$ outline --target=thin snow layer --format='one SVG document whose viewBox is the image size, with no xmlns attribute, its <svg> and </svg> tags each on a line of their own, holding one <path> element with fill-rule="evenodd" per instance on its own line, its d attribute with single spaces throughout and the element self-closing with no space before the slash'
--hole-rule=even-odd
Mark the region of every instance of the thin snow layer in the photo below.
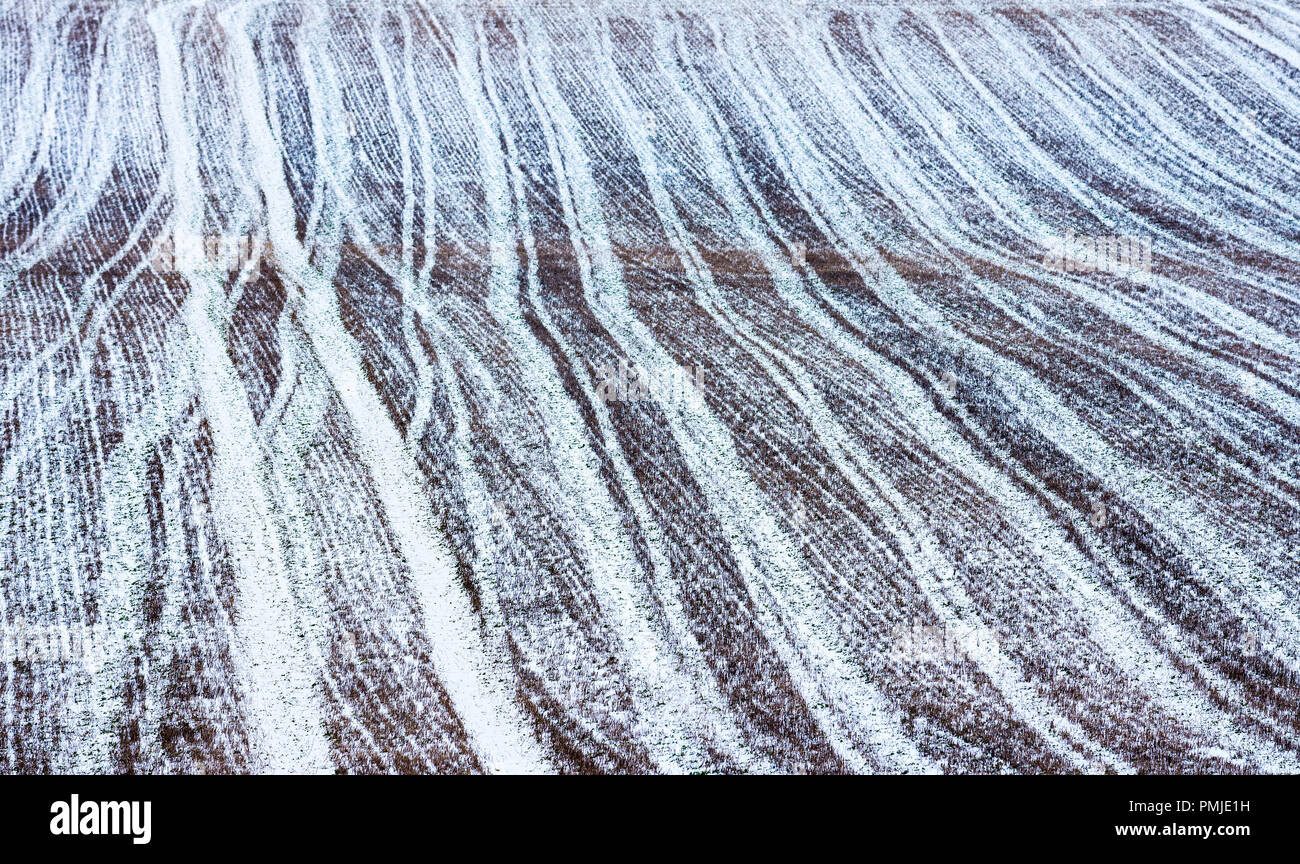
<svg viewBox="0 0 1300 864">
<path fill-rule="evenodd" d="M 1282 4 L 1071 2 L 494 3 L 8 3 L 0 15 L 0 767 L 7 772 L 1297 772 L 1300 762 L 1300 14 Z"/>
</svg>

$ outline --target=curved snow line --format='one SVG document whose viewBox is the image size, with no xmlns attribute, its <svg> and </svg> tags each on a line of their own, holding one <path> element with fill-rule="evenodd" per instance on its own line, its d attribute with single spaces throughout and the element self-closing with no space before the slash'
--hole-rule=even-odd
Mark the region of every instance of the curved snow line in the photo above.
<svg viewBox="0 0 1300 864">
<path fill-rule="evenodd" d="M 455 563 L 424 496 L 413 457 L 363 372 L 358 347 L 340 321 L 337 296 L 327 276 L 312 267 L 294 233 L 292 204 L 279 167 L 279 150 L 271 134 L 257 93 L 245 90 L 241 104 L 245 125 L 250 136 L 255 174 L 268 203 L 267 226 L 280 266 L 301 286 L 300 315 L 320 362 L 351 417 L 359 451 L 370 472 L 391 527 L 406 560 L 423 607 L 435 665 L 457 711 L 486 763 L 496 770 L 516 773 L 542 770 L 534 742 L 510 693 L 503 686 L 502 664 L 474 626 L 471 608 L 455 574 Z M 257 81 L 257 66 L 250 40 L 239 21 L 232 47 L 237 67 L 250 81 Z"/>
</svg>

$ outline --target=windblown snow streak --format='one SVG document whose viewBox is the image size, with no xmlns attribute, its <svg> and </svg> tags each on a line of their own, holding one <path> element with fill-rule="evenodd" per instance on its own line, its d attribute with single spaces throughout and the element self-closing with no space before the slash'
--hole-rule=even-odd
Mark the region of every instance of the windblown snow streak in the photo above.
<svg viewBox="0 0 1300 864">
<path fill-rule="evenodd" d="M 1213 772 L 1300 771 L 1300 12 L 1277 3 L 521 3 L 32 3 L 0 10 L 0 714 L 0 770 L 115 772 Z"/>
</svg>

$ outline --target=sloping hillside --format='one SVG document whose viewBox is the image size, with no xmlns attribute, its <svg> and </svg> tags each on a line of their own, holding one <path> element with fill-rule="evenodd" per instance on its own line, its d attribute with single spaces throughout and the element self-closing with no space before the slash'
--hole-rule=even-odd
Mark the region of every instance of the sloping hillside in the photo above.
<svg viewBox="0 0 1300 864">
<path fill-rule="evenodd" d="M 0 772 L 1298 772 L 1300 760 L 1300 11 L 1281 3 L 1108 2 L 388 3 L 30 3 L 0 10 L 0 747 Z"/>
</svg>

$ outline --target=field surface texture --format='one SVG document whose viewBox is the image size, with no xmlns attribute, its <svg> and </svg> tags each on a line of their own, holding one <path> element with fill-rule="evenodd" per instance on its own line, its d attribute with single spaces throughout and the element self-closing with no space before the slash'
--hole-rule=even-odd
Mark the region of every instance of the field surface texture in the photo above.
<svg viewBox="0 0 1300 864">
<path fill-rule="evenodd" d="M 417 3 L 0 2 L 0 772 L 389 772 L 1208 773 L 1300 772 L 1300 8 L 1284 3 L 1083 2 Z"/>
</svg>

